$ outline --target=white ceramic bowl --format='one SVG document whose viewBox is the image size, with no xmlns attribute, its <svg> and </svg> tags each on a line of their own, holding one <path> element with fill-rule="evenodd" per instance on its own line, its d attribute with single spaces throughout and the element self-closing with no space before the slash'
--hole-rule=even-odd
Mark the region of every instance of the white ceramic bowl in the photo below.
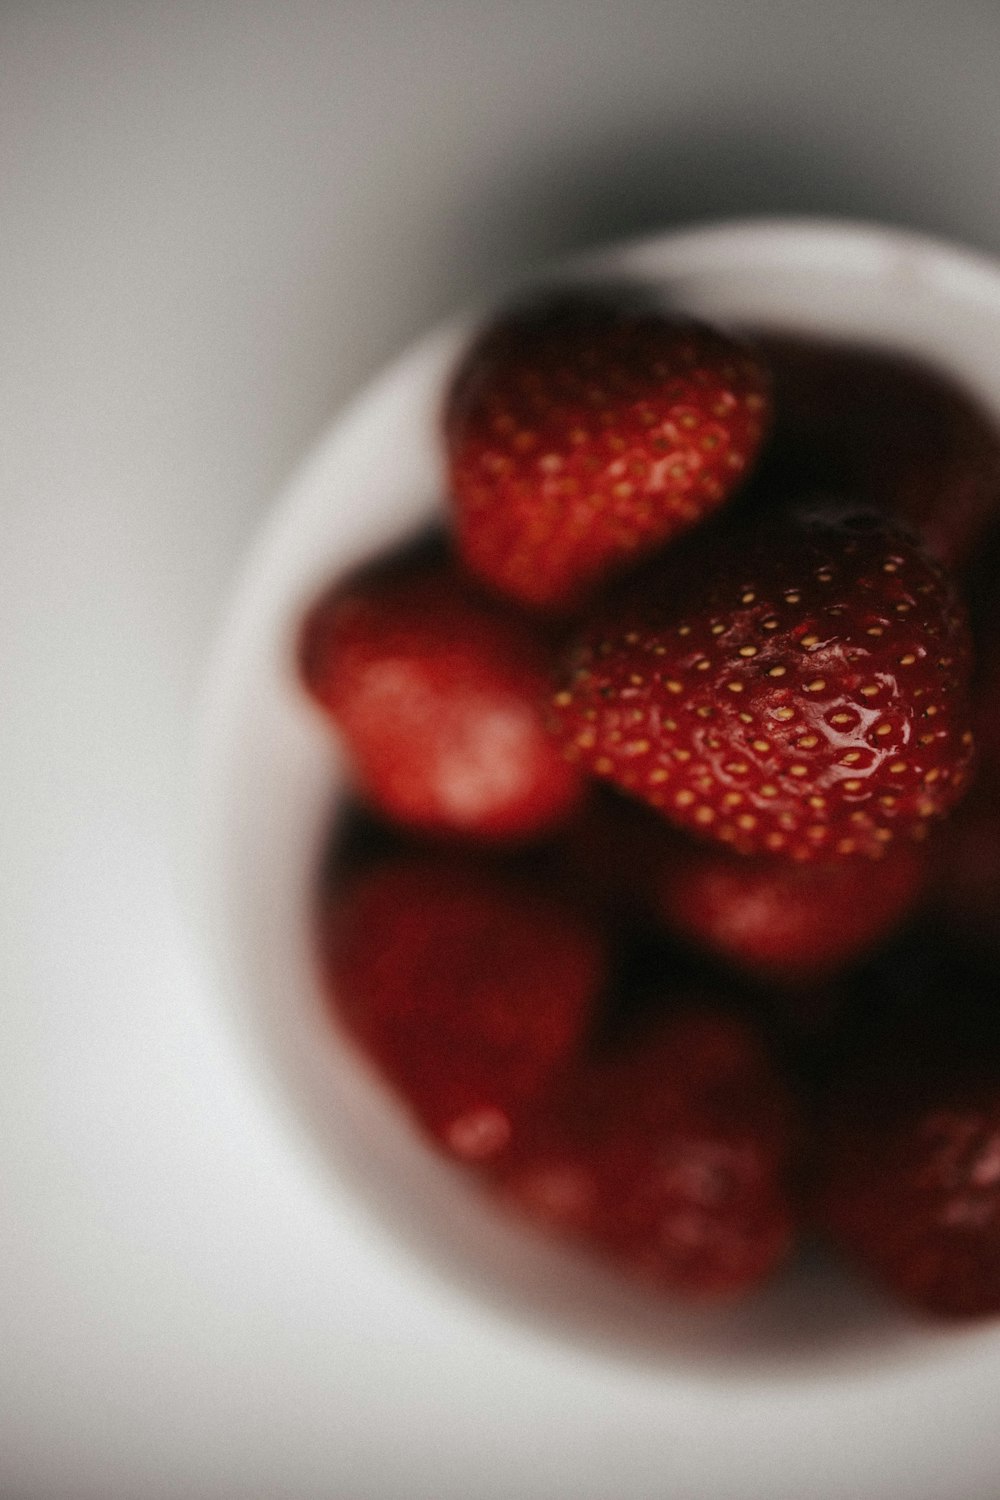
<svg viewBox="0 0 1000 1500">
<path fill-rule="evenodd" d="M 397 1104 L 332 1026 L 321 1002 L 311 960 L 309 918 L 317 865 L 341 784 L 327 735 L 297 686 L 292 648 L 303 610 L 320 588 L 403 538 L 437 512 L 443 490 L 438 417 L 446 379 L 478 319 L 469 316 L 431 335 L 397 361 L 337 418 L 282 497 L 248 561 L 208 675 L 196 778 L 194 912 L 223 988 L 282 1106 L 304 1128 L 340 1190 L 363 1200 L 386 1233 L 475 1294 L 558 1335 L 600 1343 L 620 1357 L 681 1363 L 735 1382 L 775 1367 L 846 1376 L 860 1365 L 932 1357 L 944 1342 L 1000 1340 L 995 1330 L 941 1331 L 910 1321 L 825 1263 L 804 1264 L 747 1305 L 727 1311 L 689 1312 L 632 1289 L 500 1216 L 459 1173 L 427 1150 Z M 793 329 L 881 343 L 924 357 L 958 377 L 1000 416 L 1000 266 L 949 246 L 895 230 L 818 221 L 762 221 L 719 225 L 629 242 L 548 272 L 545 284 L 580 278 L 640 279 L 658 285 L 672 304 L 724 324 Z"/>
</svg>

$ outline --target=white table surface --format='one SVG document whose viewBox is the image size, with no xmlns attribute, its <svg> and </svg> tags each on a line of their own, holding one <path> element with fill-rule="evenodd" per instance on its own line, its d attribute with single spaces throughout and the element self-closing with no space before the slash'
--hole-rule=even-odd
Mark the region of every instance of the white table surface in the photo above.
<svg viewBox="0 0 1000 1500">
<path fill-rule="evenodd" d="M 980 1435 L 996 1428 L 996 1383 L 978 1378 L 989 1350 L 951 1348 L 904 1375 L 726 1385 L 660 1369 L 630 1368 L 512 1326 L 432 1278 L 379 1235 L 322 1170 L 255 1073 L 191 946 L 178 887 L 179 823 L 199 670 L 253 530 L 297 457 L 358 383 L 437 317 L 552 254 L 642 228 L 755 211 L 840 213 L 906 224 L 1000 251 L 1000 11 L 987 0 L 729 4 L 717 0 L 283 3 L 68 3 L 8 4 L 0 11 L 0 985 L 0 1492 L 3 1499 L 366 1500 L 802 1500 L 992 1500 L 1000 1485 Z"/>
</svg>

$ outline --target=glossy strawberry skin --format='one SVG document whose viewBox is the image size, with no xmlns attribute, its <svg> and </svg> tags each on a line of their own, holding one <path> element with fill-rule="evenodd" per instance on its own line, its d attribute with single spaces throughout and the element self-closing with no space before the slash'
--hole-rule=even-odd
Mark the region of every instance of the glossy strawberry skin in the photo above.
<svg viewBox="0 0 1000 1500">
<path fill-rule="evenodd" d="M 487 330 L 471 350 L 453 383 L 445 413 L 445 437 L 458 548 L 466 565 L 484 584 L 523 605 L 550 611 L 569 609 L 616 571 L 717 510 L 743 478 L 756 456 L 769 414 L 768 380 L 762 366 L 746 348 L 706 327 L 659 312 L 635 310 L 580 298 L 513 315 Z"/>
<path fill-rule="evenodd" d="M 926 884 L 928 869 L 926 846 L 900 842 L 882 859 L 876 880 L 862 860 L 801 863 L 783 858 L 745 858 L 718 847 L 675 838 L 665 847 L 652 884 L 653 906 L 668 928 L 741 972 L 770 983 L 802 985 L 828 980 L 891 933 L 914 908 Z"/>
<path fill-rule="evenodd" d="M 989 523 L 1000 514 L 1000 429 L 993 418 L 958 384 L 940 372 L 889 350 L 785 335 L 762 334 L 756 342 L 773 375 L 775 423 L 759 476 L 761 492 L 848 492 L 900 518 L 914 529 L 931 555 L 953 568 L 974 553 Z"/>
<path fill-rule="evenodd" d="M 335 1012 L 440 1150 L 462 1161 L 479 1162 L 503 1154 L 517 1123 L 579 1046 L 589 1025 L 605 979 L 607 960 L 605 941 L 592 920 L 549 889 L 478 863 L 443 856 L 399 858 L 376 866 L 325 902 L 319 917 L 319 948 L 322 970 Z"/>
<path fill-rule="evenodd" d="M 872 515 L 830 509 L 741 528 L 714 528 L 668 554 L 583 626 L 568 654 L 554 702 L 554 723 L 567 751 L 585 769 L 660 810 L 671 822 L 748 854 L 778 854 L 804 860 L 860 855 L 877 858 L 896 837 L 924 837 L 930 821 L 946 813 L 963 793 L 973 752 L 967 700 L 971 650 L 964 612 L 940 570 L 896 527 Z"/>
<path fill-rule="evenodd" d="M 792 1101 L 750 1025 L 705 1004 L 676 1012 L 657 1032 L 623 1054 L 577 1070 L 522 1127 L 494 1179 L 503 1200 L 554 1235 L 591 1251 L 621 1270 L 671 1294 L 699 1300 L 729 1299 L 763 1282 L 790 1253 L 796 1217 L 789 1185 L 797 1131 Z"/>
<path fill-rule="evenodd" d="M 581 796 L 581 779 L 560 753 L 546 727 L 542 711 L 548 694 L 548 660 L 545 648 L 526 624 L 473 594 L 446 566 L 403 567 L 335 591 L 317 603 L 307 618 L 300 638 L 300 671 L 311 697 L 332 719 L 348 751 L 363 792 L 376 808 L 405 828 L 439 836 L 457 835 L 492 841 L 527 839 L 544 833 L 567 817 Z"/>
</svg>

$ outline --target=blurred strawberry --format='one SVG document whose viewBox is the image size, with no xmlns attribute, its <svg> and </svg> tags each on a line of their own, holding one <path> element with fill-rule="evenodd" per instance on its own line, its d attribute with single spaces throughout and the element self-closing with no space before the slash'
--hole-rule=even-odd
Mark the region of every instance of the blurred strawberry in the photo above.
<svg viewBox="0 0 1000 1500">
<path fill-rule="evenodd" d="M 310 695 L 338 727 L 364 794 L 382 813 L 410 829 L 438 835 L 456 834 L 497 841 L 531 838 L 565 820 L 581 796 L 581 777 L 566 761 L 545 726 L 542 709 L 548 690 L 547 651 L 525 623 L 472 595 L 464 583 L 443 565 L 393 568 L 347 585 L 321 599 L 307 617 L 300 639 L 301 673 Z"/>
<path fill-rule="evenodd" d="M 606 578 L 716 510 L 739 484 L 755 458 L 769 414 L 768 381 L 762 366 L 746 348 L 708 327 L 655 310 L 642 310 L 582 296 L 508 316 L 485 332 L 471 349 L 451 388 L 444 423 L 459 551 L 469 570 L 492 588 L 525 605 L 554 610 L 574 606 Z"/>
<path fill-rule="evenodd" d="M 936 979 L 938 994 L 911 994 L 845 1057 L 826 1117 L 817 1201 L 820 1218 L 840 1245 L 892 1293 L 913 1306 L 940 1316 L 975 1318 L 1000 1315 L 1000 1036 L 997 1028 L 995 971 L 975 973 L 957 957 L 944 965 Z"/>
<path fill-rule="evenodd" d="M 326 899 L 320 917 L 320 951 L 323 970 L 337 1013 L 439 1147 L 464 1161 L 481 1161 L 503 1153 L 518 1122 L 579 1045 L 592 1019 L 606 977 L 607 957 L 603 934 L 572 903 L 533 881 L 454 857 L 400 858 L 375 867 Z"/>
<path fill-rule="evenodd" d="M 683 1006 L 650 1037 L 623 1054 L 577 1069 L 519 1132 L 495 1177 L 502 1198 L 547 1230 L 591 1250 L 621 1269 L 675 1294 L 698 1299 L 732 1298 L 761 1283 L 790 1254 L 796 1226 L 790 1184 L 798 1131 L 793 1103 L 763 1044 L 750 1025 L 712 1003 Z"/>
<path fill-rule="evenodd" d="M 910 358 L 885 350 L 786 335 L 763 335 L 757 342 L 774 378 L 775 426 L 760 472 L 758 493 L 847 492 L 885 509 L 914 527 L 929 552 L 947 565 L 955 566 L 972 554 L 990 521 L 1000 513 L 1000 427 L 969 393 L 949 377 Z"/>
<path fill-rule="evenodd" d="M 929 866 L 925 849 L 912 844 L 896 844 L 879 866 L 877 879 L 863 862 L 804 863 L 774 858 L 746 858 L 721 848 L 676 839 L 665 845 L 653 887 L 656 910 L 669 928 L 738 970 L 758 979 L 786 985 L 805 985 L 828 979 L 891 933 L 909 914 L 923 891 Z"/>
</svg>

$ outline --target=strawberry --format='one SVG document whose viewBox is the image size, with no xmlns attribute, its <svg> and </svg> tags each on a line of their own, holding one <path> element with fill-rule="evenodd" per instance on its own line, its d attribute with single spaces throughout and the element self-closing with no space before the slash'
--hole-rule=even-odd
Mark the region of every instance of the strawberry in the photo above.
<svg viewBox="0 0 1000 1500">
<path fill-rule="evenodd" d="M 884 350 L 788 336 L 763 335 L 757 342 L 774 375 L 775 424 L 761 465 L 758 489 L 847 491 L 903 519 L 916 530 L 928 551 L 947 565 L 954 566 L 974 552 L 988 522 L 1000 512 L 1000 431 L 992 418 L 958 383 L 912 359 Z"/>
<path fill-rule="evenodd" d="M 607 956 L 601 933 L 570 902 L 524 878 L 455 857 L 402 857 L 374 867 L 323 903 L 319 935 L 321 963 L 336 1013 L 438 1147 L 463 1161 L 482 1161 L 503 1152 L 519 1119 L 581 1042 L 604 982 Z"/>
<path fill-rule="evenodd" d="M 636 309 L 580 297 L 508 317 L 486 331 L 470 351 L 451 388 L 445 415 L 445 437 L 459 551 L 470 571 L 493 589 L 527 606 L 560 610 L 573 606 L 605 578 L 716 510 L 741 481 L 756 455 L 769 413 L 768 380 L 760 363 L 745 347 L 702 325 L 660 311 Z"/>
<path fill-rule="evenodd" d="M 310 694 L 332 719 L 346 745 L 363 791 L 375 807 L 407 828 L 438 835 L 473 835 L 482 840 L 524 839 L 546 831 L 569 815 L 578 799 L 582 783 L 551 739 L 542 717 L 548 682 L 546 652 L 525 623 L 478 599 L 446 567 L 399 567 L 326 595 L 310 612 L 299 639 L 301 675 Z"/>
<path fill-rule="evenodd" d="M 941 1316 L 969 1318 L 1000 1315 L 1000 1038 L 997 1033 L 995 972 L 980 973 L 953 955 L 933 978 L 936 994 L 907 994 L 905 1007 L 890 1011 L 846 1058 L 826 1113 L 817 1200 L 820 1220 L 842 1247 L 892 1293 L 917 1308 Z"/>
<path fill-rule="evenodd" d="M 849 860 L 802 863 L 774 857 L 744 858 L 718 846 L 677 840 L 666 846 L 654 884 L 657 911 L 670 929 L 738 969 L 760 979 L 783 984 L 811 984 L 828 978 L 890 934 L 919 900 L 927 875 L 926 846 L 898 843 L 883 860 L 876 882 L 862 862 Z"/>
<path fill-rule="evenodd" d="M 584 1065 L 571 1074 L 524 1125 L 494 1175 L 502 1199 L 557 1236 L 563 1236 L 663 1290 L 698 1299 L 732 1297 L 760 1283 L 789 1254 L 796 1224 L 788 1185 L 796 1134 L 791 1098 L 754 1030 L 716 1005 L 690 1004 L 680 1008 L 655 1034 L 622 1054 Z"/>
<path fill-rule="evenodd" d="M 966 714 L 970 651 L 965 615 L 941 572 L 898 526 L 874 515 L 831 507 L 747 528 L 711 528 L 670 553 L 583 626 L 570 650 L 554 700 L 554 725 L 568 753 L 586 769 L 661 810 L 669 820 L 746 853 L 779 853 L 803 860 L 854 855 L 880 856 L 896 836 L 918 837 L 956 802 L 967 779 L 973 744 Z"/>
<path fill-rule="evenodd" d="M 809 985 L 812 998 L 817 986 L 890 935 L 917 904 L 928 881 L 928 846 L 907 841 L 889 847 L 874 888 L 865 862 L 856 860 L 798 862 L 775 856 L 743 857 L 720 845 L 693 840 L 672 828 L 650 808 L 613 793 L 593 797 L 563 835 L 568 869 L 590 892 L 598 892 L 606 906 L 639 916 L 651 916 L 682 941 L 754 980 L 787 985 Z M 783 1011 L 790 997 L 780 997 Z"/>
</svg>

